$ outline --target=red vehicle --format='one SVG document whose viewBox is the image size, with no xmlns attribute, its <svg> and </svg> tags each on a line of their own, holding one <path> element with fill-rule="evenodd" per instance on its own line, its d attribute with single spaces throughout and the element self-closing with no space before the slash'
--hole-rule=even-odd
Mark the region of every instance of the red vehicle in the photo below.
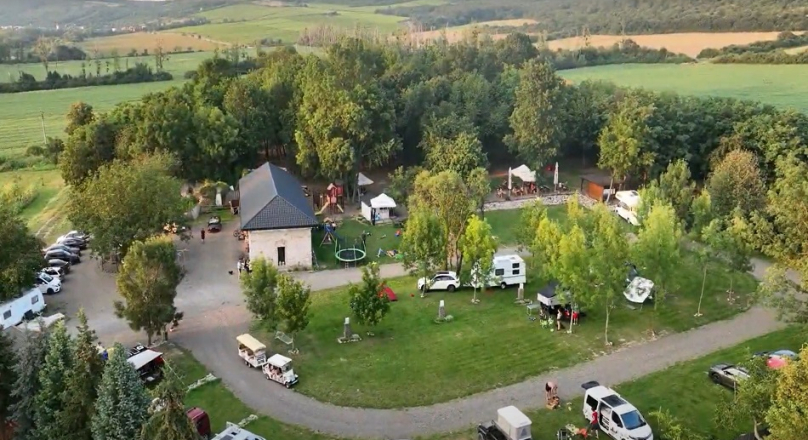
<svg viewBox="0 0 808 440">
<path fill-rule="evenodd" d="M 211 438 L 212 436 L 210 421 L 208 414 L 200 408 L 196 407 L 187 409 L 186 414 L 193 424 L 201 438 L 207 440 Z"/>
</svg>

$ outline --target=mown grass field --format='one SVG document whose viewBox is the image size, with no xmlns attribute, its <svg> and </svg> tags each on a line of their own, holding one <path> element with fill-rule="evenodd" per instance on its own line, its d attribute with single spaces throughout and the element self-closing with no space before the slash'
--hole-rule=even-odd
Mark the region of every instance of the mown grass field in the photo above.
<svg viewBox="0 0 808 440">
<path fill-rule="evenodd" d="M 179 33 L 169 33 L 137 32 L 89 39 L 79 44 L 88 54 L 97 51 L 103 54 L 110 54 L 113 50 L 117 50 L 119 54 L 124 55 L 133 49 L 140 53 L 144 50 L 151 52 L 159 45 L 165 50 L 174 50 L 178 48 L 182 50 L 211 51 L 224 45 L 203 38 Z"/>
<path fill-rule="evenodd" d="M 649 414 L 661 408 L 669 411 L 687 427 L 716 440 L 733 440 L 740 434 L 751 431 L 751 424 L 736 431 L 717 424 L 714 418 L 716 405 L 724 399 L 731 398 L 731 391 L 714 384 L 708 380 L 706 373 L 710 366 L 720 363 L 742 363 L 748 360 L 750 352 L 783 349 L 798 351 L 803 344 L 808 343 L 808 331 L 803 327 L 789 327 L 789 328 L 747 341 L 734 347 L 670 367 L 670 368 L 615 387 L 619 393 L 637 407 L 655 429 L 654 419 Z M 556 431 L 570 423 L 580 427 L 585 425 L 582 415 L 582 397 L 563 403 L 561 409 L 555 410 L 521 408 L 532 421 L 533 440 L 556 440 Z M 467 431 L 440 435 L 420 440 L 470 440 L 478 438 L 471 428 Z M 540 397 L 537 389 L 537 406 Z M 497 418 L 494 411 L 490 418 Z M 656 439 L 659 431 L 654 431 Z"/>
<path fill-rule="evenodd" d="M 783 108 L 793 109 L 808 113 L 808 100 L 804 99 L 808 91 L 808 65 L 740 65 L 736 64 L 720 65 L 701 63 L 686 65 L 645 65 L 637 64 L 602 66 L 560 71 L 561 76 L 575 83 L 586 80 L 601 80 L 613 82 L 621 86 L 639 87 L 657 91 L 665 91 L 688 95 L 726 97 L 753 100 Z"/>
<path fill-rule="evenodd" d="M 209 52 L 171 55 L 164 67 L 173 74 L 175 79 L 170 81 L 110 86 L 103 86 L 8 94 L 0 95 L 0 141 L 0 157 L 21 157 L 29 146 L 41 144 L 43 140 L 41 114 L 44 114 L 45 135 L 50 136 L 62 136 L 65 125 L 65 116 L 71 104 L 80 101 L 88 102 L 98 111 L 107 111 L 122 102 L 137 100 L 147 93 L 158 91 L 184 83 L 183 75 L 186 71 L 195 69 L 201 61 L 211 56 Z M 39 77 L 45 76 L 43 66 L 36 64 L 25 64 L 16 66 L 0 65 L 0 78 L 7 79 L 9 74 L 20 69 Z M 59 63 L 59 71 L 71 74 L 81 73 L 80 62 Z M 153 64 L 153 60 L 148 57 L 129 58 L 130 66 L 139 60 Z"/>
<path fill-rule="evenodd" d="M 297 391 L 318 399 L 339 405 L 384 408 L 418 406 L 442 402 L 520 381 L 552 369 L 567 367 L 601 355 L 605 351 L 603 340 L 604 312 L 595 308 L 587 310 L 589 314 L 571 333 L 551 331 L 528 319 L 525 306 L 514 304 L 516 289 L 495 289 L 477 294 L 482 304 L 471 305 L 472 290 L 465 289 L 454 292 L 431 292 L 422 300 L 417 292 L 415 277 L 391 279 L 388 284 L 400 299 L 391 305 L 391 312 L 373 331 L 375 336 L 366 336 L 367 327 L 354 324 L 353 330 L 365 339 L 358 343 L 343 345 L 334 343 L 341 331 L 344 317 L 350 316 L 348 289 L 342 288 L 314 294 L 309 327 L 295 338 L 300 354 L 296 356 L 296 369 L 304 379 L 298 386 Z M 725 291 L 730 284 L 727 272 L 714 267 L 707 281 L 702 317 L 694 318 L 702 280 L 691 256 L 681 266 L 680 286 L 665 302 L 653 327 L 659 332 L 679 332 L 712 321 L 729 318 L 745 309 L 746 301 L 742 297 L 733 305 L 727 304 Z M 652 307 L 631 309 L 619 301 L 610 319 L 610 339 L 615 345 L 612 349 L 645 339 L 651 323 Z M 524 297 L 531 299 L 544 284 L 539 271 L 530 269 Z M 736 291 L 748 293 L 754 290 L 756 283 L 749 275 L 737 275 Z M 445 300 L 448 314 L 453 315 L 454 322 L 435 324 L 439 300 Z M 260 340 L 273 340 L 269 335 L 260 335 Z"/>
<path fill-rule="evenodd" d="M 326 25 L 338 28 L 351 29 L 357 27 L 377 30 L 383 33 L 391 32 L 400 27 L 400 23 L 407 18 L 374 13 L 376 8 L 353 8 L 345 6 L 325 4 L 310 4 L 306 7 L 294 6 L 267 6 L 255 4 L 245 4 L 225 7 L 198 14 L 211 20 L 210 24 L 169 30 L 165 33 L 182 33 L 199 35 L 213 40 L 231 43 L 249 44 L 265 38 L 280 39 L 284 42 L 294 43 L 303 29 Z"/>
</svg>

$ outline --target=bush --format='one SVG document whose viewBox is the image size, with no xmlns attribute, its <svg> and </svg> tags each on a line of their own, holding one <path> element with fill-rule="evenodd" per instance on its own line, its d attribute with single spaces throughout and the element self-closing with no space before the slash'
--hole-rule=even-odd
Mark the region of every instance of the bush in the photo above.
<svg viewBox="0 0 808 440">
<path fill-rule="evenodd" d="M 19 214 L 27 207 L 31 205 L 38 195 L 38 190 L 35 184 L 24 188 L 21 184 L 19 177 L 11 183 L 4 186 L 0 192 L 0 203 L 4 206 L 9 207 L 14 214 Z"/>
</svg>

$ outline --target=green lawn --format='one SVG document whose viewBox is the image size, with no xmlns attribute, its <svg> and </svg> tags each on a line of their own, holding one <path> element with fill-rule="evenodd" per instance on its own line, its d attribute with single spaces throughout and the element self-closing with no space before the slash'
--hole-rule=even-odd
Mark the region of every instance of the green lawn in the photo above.
<svg viewBox="0 0 808 440">
<path fill-rule="evenodd" d="M 366 238 L 366 247 L 367 255 L 364 262 L 377 261 L 381 264 L 397 262 L 394 258 L 387 256 L 385 252 L 389 250 L 398 250 L 401 238 L 394 236 L 397 228 L 390 224 L 381 224 L 373 226 L 366 222 L 361 222 L 354 220 L 346 220 L 338 224 L 336 233 L 339 238 L 342 247 L 362 247 L 361 238 L 363 232 L 371 233 Z M 320 270 L 342 268 L 346 265 L 338 261 L 335 256 L 335 243 L 323 243 L 324 229 L 312 233 L 312 243 Z M 378 249 L 383 249 L 382 255 L 378 256 Z"/>
<path fill-rule="evenodd" d="M 384 408 L 426 405 L 449 400 L 517 382 L 555 368 L 567 367 L 603 353 L 603 313 L 597 309 L 587 310 L 589 314 L 572 334 L 551 332 L 542 328 L 538 322 L 528 320 L 525 307 L 514 305 L 515 291 L 498 289 L 480 294 L 481 305 L 470 305 L 471 290 L 449 293 L 432 292 L 424 300 L 418 297 L 414 278 L 407 277 L 388 281 L 400 300 L 391 305 L 391 312 L 373 332 L 377 335 L 353 344 L 336 344 L 336 338 L 341 335 L 343 318 L 351 315 L 347 288 L 333 289 L 313 296 L 311 321 L 306 331 L 297 336 L 297 344 L 301 351 L 296 357 L 296 368 L 304 379 L 298 386 L 298 391 L 323 401 L 341 405 Z M 682 266 L 681 285 L 661 309 L 655 328 L 659 333 L 683 331 L 708 322 L 728 318 L 745 309 L 745 298 L 740 298 L 735 305 L 727 305 L 725 291 L 730 284 L 725 271 L 715 271 L 707 283 L 702 317 L 694 319 L 701 281 L 693 261 L 689 257 Z M 621 302 L 611 315 L 610 338 L 616 345 L 611 349 L 646 338 L 652 315 L 652 308 L 630 309 Z M 531 298 L 543 284 L 537 271 L 529 270 L 525 296 Z M 752 292 L 757 283 L 748 275 L 737 275 L 736 292 Z M 446 301 L 447 313 L 455 317 L 452 323 L 434 324 L 440 299 Z M 364 336 L 367 328 L 355 324 L 353 331 Z M 272 340 L 270 336 L 260 335 L 259 339 Z"/>
<path fill-rule="evenodd" d="M 219 8 L 198 14 L 211 20 L 211 24 L 174 29 L 169 32 L 196 34 L 218 41 L 246 44 L 265 38 L 281 39 L 285 42 L 295 42 L 302 30 L 319 26 L 329 26 L 340 29 L 350 29 L 360 26 L 385 32 L 391 32 L 399 27 L 401 22 L 407 18 L 373 13 L 377 8 L 353 8 L 342 5 L 320 4 L 308 4 L 304 6 L 267 6 L 252 4 L 245 4 Z"/>
<path fill-rule="evenodd" d="M 732 392 L 709 381 L 706 376 L 707 368 L 718 363 L 741 363 L 747 360 L 749 352 L 777 349 L 790 349 L 796 351 L 808 341 L 808 331 L 803 327 L 791 327 L 691 361 L 678 364 L 667 369 L 616 387 L 617 391 L 639 409 L 654 427 L 654 420 L 648 415 L 653 411 L 661 408 L 669 411 L 687 426 L 705 435 L 714 435 L 716 440 L 732 440 L 744 432 L 751 432 L 751 424 L 738 432 L 728 430 L 723 426 L 716 426 L 714 419 L 716 405 L 723 399 L 730 398 Z M 532 421 L 533 440 L 555 440 L 557 430 L 569 423 L 582 427 L 584 423 L 581 413 L 582 397 L 562 405 L 562 410 L 551 411 L 542 409 L 525 412 Z M 428 440 L 447 440 L 476 439 L 476 433 L 470 429 L 465 432 L 432 436 Z M 660 434 L 655 431 L 655 439 Z M 495 418 L 496 414 L 492 413 L 491 417 Z"/>
<path fill-rule="evenodd" d="M 44 114 L 45 135 L 55 137 L 64 135 L 65 116 L 71 104 L 80 101 L 88 102 L 98 111 L 107 111 L 122 102 L 139 100 L 144 94 L 164 90 L 172 86 L 181 85 L 184 81 L 183 76 L 186 71 L 195 69 L 201 61 L 211 56 L 209 53 L 173 54 L 165 67 L 174 74 L 175 79 L 171 81 L 111 86 L 102 86 L 0 95 L 0 139 L 4 140 L 0 146 L 0 157 L 22 157 L 29 146 L 43 143 L 42 122 L 41 114 Z M 41 76 L 45 70 L 39 64 L 26 64 L 18 66 L 0 65 L 0 80 L 7 80 L 7 73 L 16 72 L 19 67 L 35 75 Z M 77 62 L 60 63 L 59 70 L 74 73 L 81 65 Z"/>
<path fill-rule="evenodd" d="M 688 95 L 728 97 L 758 101 L 784 108 L 790 108 L 808 113 L 808 102 L 803 98 L 808 92 L 808 84 L 805 80 L 808 75 L 808 65 L 751 65 L 698 63 L 700 64 L 670 65 L 636 64 L 603 66 L 560 71 L 561 76 L 574 82 L 586 80 L 603 80 L 613 82 L 619 85 L 645 88 L 657 91 L 668 91 Z"/>
<path fill-rule="evenodd" d="M 196 406 L 201 408 L 207 412 L 211 420 L 211 425 L 214 435 L 225 428 L 226 422 L 237 423 L 255 412 L 246 406 L 239 400 L 219 381 L 206 384 L 188 393 L 184 403 L 189 407 Z M 267 438 L 306 440 L 325 440 L 330 438 L 299 427 L 284 424 L 265 416 L 261 416 L 246 427 L 249 431 Z M 203 377 L 208 373 L 205 367 L 198 362 L 192 355 L 173 346 L 169 347 L 163 346 L 161 350 L 172 363 L 175 372 L 179 373 L 186 384 L 190 384 Z"/>
<path fill-rule="evenodd" d="M 484 213 L 484 218 L 491 226 L 493 234 L 497 237 L 501 246 L 513 246 L 517 244 L 517 234 L 519 230 L 521 219 L 522 209 L 513 209 L 511 210 L 504 210 L 488 211 Z M 548 216 L 551 220 L 558 221 L 563 221 L 566 217 L 566 205 L 560 205 L 558 206 L 547 206 L 547 212 Z"/>
</svg>

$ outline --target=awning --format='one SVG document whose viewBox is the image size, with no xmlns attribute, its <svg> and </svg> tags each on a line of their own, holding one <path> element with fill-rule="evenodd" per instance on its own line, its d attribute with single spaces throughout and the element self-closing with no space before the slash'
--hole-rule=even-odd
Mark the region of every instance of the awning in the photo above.
<svg viewBox="0 0 808 440">
<path fill-rule="evenodd" d="M 266 349 L 266 346 L 250 335 L 248 334 L 243 334 L 237 337 L 237 341 L 242 345 L 254 352 L 262 351 Z"/>
<path fill-rule="evenodd" d="M 367 186 L 373 184 L 374 182 L 362 173 L 360 171 L 357 178 L 357 182 L 358 186 Z"/>
<path fill-rule="evenodd" d="M 387 209 L 396 207 L 395 201 L 390 197 L 383 193 L 382 194 L 370 200 L 370 206 L 373 208 Z"/>
<path fill-rule="evenodd" d="M 523 164 L 523 165 L 511 170 L 511 174 L 516 177 L 517 177 L 524 182 L 535 182 L 536 180 L 535 172 L 531 170 L 527 166 Z"/>
<path fill-rule="evenodd" d="M 153 361 L 158 358 L 163 354 L 152 350 L 146 350 L 136 355 L 131 357 L 127 361 L 137 370 L 139 370 Z"/>
<path fill-rule="evenodd" d="M 291 359 L 286 357 L 279 354 L 275 354 L 269 358 L 267 362 L 271 365 L 278 367 L 282 367 L 291 363 L 292 361 Z"/>
</svg>

